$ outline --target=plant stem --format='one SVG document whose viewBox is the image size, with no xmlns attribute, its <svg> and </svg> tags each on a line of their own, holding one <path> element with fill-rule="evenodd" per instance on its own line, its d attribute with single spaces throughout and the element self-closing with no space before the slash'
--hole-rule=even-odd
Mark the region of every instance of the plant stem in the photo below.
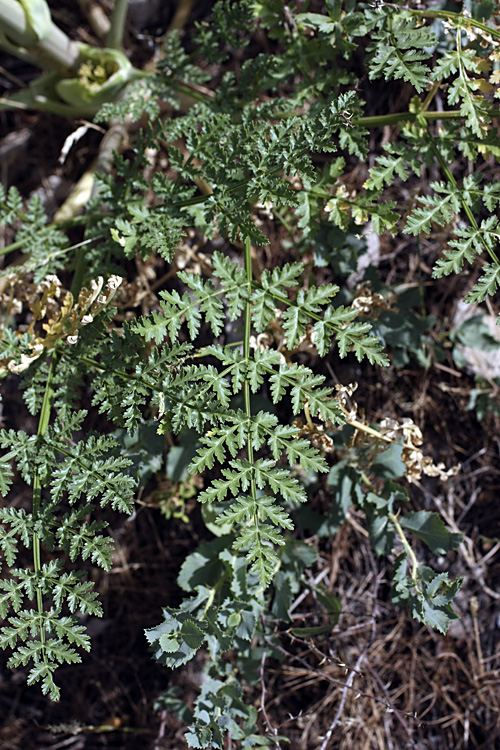
<svg viewBox="0 0 500 750">
<path fill-rule="evenodd" d="M 50 366 L 41 409 L 37 431 L 37 438 L 41 438 L 47 430 L 50 419 L 50 414 L 54 393 L 54 386 L 53 382 L 58 360 L 58 356 L 54 353 Z M 34 471 L 33 482 L 33 499 L 32 514 L 35 525 L 40 511 L 41 501 L 41 495 L 43 485 L 38 466 Z M 40 621 L 40 628 L 39 633 L 44 663 L 46 663 L 46 654 L 43 646 L 45 642 L 45 632 L 43 624 L 43 599 L 41 587 L 37 586 L 36 595 L 38 616 Z M 40 575 L 41 569 L 40 538 L 38 532 L 34 531 L 32 536 L 33 554 L 33 565 L 36 576 Z"/>
<path fill-rule="evenodd" d="M 429 131 L 428 131 L 431 139 L 432 149 L 440 166 L 448 180 L 455 190 L 460 193 L 457 183 L 446 161 L 443 157 Z M 473 229 L 479 232 L 479 227 L 476 219 L 467 201 L 461 196 L 460 201 Z M 483 246 L 494 262 L 498 266 L 500 262 L 495 252 L 483 242 Z"/>
<path fill-rule="evenodd" d="M 460 29 L 464 29 L 471 26 L 480 30 L 494 37 L 500 38 L 500 30 L 489 26 L 486 24 L 471 17 L 464 16 L 462 13 L 458 13 L 446 10 L 420 10 L 406 9 L 410 14 L 421 18 L 430 18 L 446 20 L 456 24 L 455 28 Z"/>
<path fill-rule="evenodd" d="M 417 446 L 396 440 L 385 435 L 379 432 L 367 425 L 355 419 L 346 419 L 346 423 L 358 430 L 374 437 L 379 440 L 405 448 L 409 450 L 416 450 L 422 452 L 422 449 Z"/>
<path fill-rule="evenodd" d="M 106 47 L 122 51 L 123 47 L 123 40 L 128 4 L 128 0 L 115 0 L 111 18 L 110 28 L 106 38 Z"/>
<path fill-rule="evenodd" d="M 10 244 L 6 246 L 0 250 L 0 256 L 6 255 L 20 248 L 24 245 L 32 238 L 27 237 Z"/>
<path fill-rule="evenodd" d="M 432 87 L 430 89 L 421 105 L 420 114 L 424 114 L 428 112 L 429 107 L 434 97 L 439 89 L 441 85 L 442 81 L 441 80 L 433 83 Z"/>
<path fill-rule="evenodd" d="M 244 333 L 243 352 L 245 361 L 249 362 L 250 356 L 251 314 L 251 302 L 252 274 L 251 242 L 249 237 L 245 237 L 245 267 L 248 289 L 248 295 L 245 306 L 244 323 Z M 257 490 L 254 471 L 252 471 L 250 481 L 250 487 L 251 495 L 254 507 L 254 522 L 257 529 L 259 525 L 258 518 Z M 250 384 L 247 376 L 244 380 L 244 397 L 245 413 L 249 423 L 250 429 L 251 417 L 251 407 Z M 249 428 L 247 440 L 247 453 L 249 462 L 253 467 L 254 461 L 254 457 L 251 433 Z"/>
<path fill-rule="evenodd" d="M 34 96 L 29 88 L 13 94 L 8 97 L 0 97 L 0 110 L 8 110 L 17 109 L 25 111 L 32 110 L 42 111 L 67 117 L 72 119 L 85 116 L 92 117 L 96 112 L 95 105 L 78 105 L 66 104 L 61 101 L 51 99 L 47 99 L 42 96 Z"/>
<path fill-rule="evenodd" d="M 389 512 L 388 517 L 393 524 L 406 552 L 412 563 L 411 579 L 415 584 L 418 580 L 418 568 L 419 564 L 414 551 L 407 539 L 397 517 L 393 512 Z"/>
<path fill-rule="evenodd" d="M 173 89 L 179 93 L 183 94 L 203 103 L 207 103 L 211 101 L 214 97 L 211 90 L 205 94 L 191 86 L 182 83 L 177 81 L 168 81 L 168 85 Z"/>
<path fill-rule="evenodd" d="M 309 429 L 314 430 L 314 424 L 312 421 L 310 411 L 307 402 L 305 402 L 303 407 L 305 416 L 306 416 L 306 421 L 309 428 Z"/>
<path fill-rule="evenodd" d="M 77 298 L 81 288 L 85 270 L 87 265 L 85 247 L 79 247 L 75 254 L 75 268 L 70 291 L 74 299 Z"/>
<path fill-rule="evenodd" d="M 227 568 L 225 573 L 221 576 L 215 584 L 210 590 L 203 612 L 200 619 L 202 620 L 206 619 L 207 614 L 209 610 L 212 605 L 216 595 L 218 591 L 220 591 L 227 579 L 229 574 Z"/>
<path fill-rule="evenodd" d="M 251 243 L 248 236 L 245 240 L 245 268 L 249 292 L 245 305 L 244 328 L 243 353 L 245 361 L 249 361 L 250 355 L 251 316 L 251 296 L 250 292 L 252 283 Z M 250 419 L 251 415 L 250 383 L 246 377 L 244 383 L 244 394 L 245 412 L 248 419 Z M 248 448 L 248 456 L 250 463 L 253 463 L 253 446 L 249 437 Z"/>
<path fill-rule="evenodd" d="M 353 120 L 353 124 L 368 127 L 381 127 L 386 125 L 397 124 L 400 122 L 414 122 L 421 118 L 427 121 L 452 120 L 464 119 L 460 110 L 448 110 L 446 111 L 431 111 L 409 112 L 409 111 L 369 117 L 361 117 Z M 500 110 L 494 109 L 487 112 L 490 117 L 500 117 Z"/>
<path fill-rule="evenodd" d="M 26 59 L 41 68 L 66 73 L 76 71 L 80 58 L 80 47 L 50 20 L 48 28 L 41 31 L 39 35 L 30 26 L 22 6 L 17 0 L 0 0 L 0 24 L 2 31 L 0 46 L 19 57 Z"/>
</svg>

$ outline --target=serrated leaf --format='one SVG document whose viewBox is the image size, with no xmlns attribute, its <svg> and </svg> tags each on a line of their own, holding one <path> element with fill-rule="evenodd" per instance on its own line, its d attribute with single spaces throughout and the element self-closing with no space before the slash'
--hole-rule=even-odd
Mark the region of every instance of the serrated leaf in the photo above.
<svg viewBox="0 0 500 750">
<path fill-rule="evenodd" d="M 224 566 L 219 559 L 219 554 L 227 548 L 228 539 L 216 539 L 200 545 L 194 552 L 187 556 L 182 565 L 177 579 L 177 583 L 184 591 L 191 592 L 201 585 L 209 587 L 215 585 L 221 576 L 224 570 Z"/>
<path fill-rule="evenodd" d="M 430 233 L 432 224 L 435 223 L 442 226 L 450 222 L 453 216 L 453 210 L 450 204 L 451 196 L 442 196 L 426 197 L 419 197 L 420 206 L 412 211 L 408 217 L 403 232 L 411 234 L 415 236 L 421 233 Z"/>
<path fill-rule="evenodd" d="M 166 633 L 159 638 L 159 644 L 162 650 L 166 653 L 171 653 L 179 651 L 179 641 L 175 638 L 169 637 Z"/>
<path fill-rule="evenodd" d="M 500 265 L 495 264 L 486 264 L 483 268 L 483 273 L 472 290 L 466 295 L 465 300 L 467 303 L 472 304 L 483 302 L 487 296 L 494 296 L 500 285 Z"/>
<path fill-rule="evenodd" d="M 380 190 L 385 186 L 392 183 L 396 174 L 401 180 L 406 181 L 409 171 L 404 157 L 396 154 L 381 155 L 377 158 L 375 166 L 370 169 L 370 178 L 364 183 L 364 187 L 369 190 L 373 189 Z"/>
<path fill-rule="evenodd" d="M 380 366 L 386 366 L 390 363 L 387 356 L 383 351 L 383 346 L 380 340 L 376 335 L 371 333 L 372 329 L 371 324 L 363 322 L 355 322 L 347 325 L 337 335 L 337 342 L 340 356 L 344 358 L 349 351 L 353 351 L 358 361 L 362 361 L 364 357 L 367 357 L 371 364 L 377 364 Z"/>
<path fill-rule="evenodd" d="M 463 540 L 463 534 L 449 532 L 446 528 L 440 516 L 436 513 L 428 511 L 420 511 L 418 512 L 409 512 L 400 518 L 400 522 L 401 526 L 409 531 L 426 544 L 433 553 L 437 555 L 444 555 L 451 551 L 458 549 Z"/>
<path fill-rule="evenodd" d="M 373 30 L 372 35 L 376 41 L 369 46 L 368 50 L 374 53 L 369 66 L 370 70 L 369 77 L 375 79 L 383 76 L 386 80 L 395 79 L 402 79 L 411 83 L 419 93 L 424 89 L 429 79 L 430 68 L 422 62 L 431 56 L 430 48 L 435 44 L 435 37 L 427 27 L 417 27 L 417 19 L 403 13 L 391 15 L 391 25 L 386 27 L 384 23 L 385 19 Z"/>
<path fill-rule="evenodd" d="M 187 620 L 182 624 L 181 633 L 182 638 L 189 648 L 197 650 L 200 648 L 203 643 L 205 636 L 202 630 L 191 620 Z"/>
</svg>

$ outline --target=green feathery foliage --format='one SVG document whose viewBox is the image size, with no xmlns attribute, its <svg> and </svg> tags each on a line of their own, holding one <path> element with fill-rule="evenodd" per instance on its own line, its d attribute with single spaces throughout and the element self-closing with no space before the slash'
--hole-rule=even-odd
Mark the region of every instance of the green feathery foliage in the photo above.
<svg viewBox="0 0 500 750">
<path fill-rule="evenodd" d="M 117 153 L 113 175 L 101 175 L 84 214 L 60 228 L 49 224 L 37 197 L 25 205 L 16 189 L 0 193 L 0 221 L 14 237 L 4 254 L 20 250 L 22 263 L 6 265 L 0 325 L 0 375 L 18 378 L 28 411 L 38 417 L 37 433 L 0 429 L 0 490 L 5 501 L 0 513 L 5 578 L 0 583 L 1 646 L 10 650 L 9 667 L 27 669 L 29 684 L 40 681 L 44 692 L 59 697 L 53 674 L 60 664 L 77 662 L 90 644 L 80 616 L 103 613 L 92 584 L 73 563 L 87 560 L 109 571 L 113 561 L 113 543 L 105 531 L 114 511 L 131 513 L 138 480 L 118 438 L 156 420 L 158 435 L 194 430 L 198 440 L 187 471 L 204 476 L 198 496 L 205 523 L 217 537 L 189 553 L 177 580 L 188 596 L 177 608 L 165 607 L 161 624 L 146 633 L 155 657 L 169 668 L 182 666 L 204 648 L 210 657 L 187 739 L 192 748 L 224 748 L 226 732 L 244 748 L 272 745 L 277 738 L 259 734 L 257 711 L 244 698 L 253 648 L 280 648 L 266 617 L 293 625 L 290 609 L 318 552 L 293 536 L 303 506 L 308 500 L 305 478 L 326 474 L 333 510 L 322 522 L 332 536 L 352 506 L 363 513 L 375 554 L 394 557 L 393 602 L 407 606 L 416 619 L 445 633 L 456 614 L 452 605 L 461 583 L 421 562 L 409 539 L 414 536 L 436 556 L 458 549 L 462 536 L 448 531 L 436 513 L 404 510 L 409 497 L 395 475 L 370 480 L 374 459 L 391 438 L 359 419 L 347 403 L 348 386 L 330 386 L 320 362 L 330 356 L 387 367 L 391 360 L 366 313 L 339 284 L 316 282 L 309 258 L 324 266 L 333 253 L 329 237 L 341 237 L 352 249 L 362 226 L 376 233 L 432 234 L 437 227 L 450 238 L 432 273 L 436 279 L 479 264 L 482 271 L 465 299 L 476 304 L 495 294 L 500 284 L 498 253 L 500 182 L 483 183 L 480 170 L 457 180 L 452 165 L 457 158 L 499 157 L 498 142 L 488 130 L 499 76 L 489 73 L 490 55 L 498 55 L 500 31 L 462 14 L 328 0 L 325 13 L 301 13 L 274 0 L 234 3 L 218 1 L 210 24 L 197 27 L 196 50 L 187 55 L 177 34 L 169 35 L 163 61 L 154 75 L 129 87 L 120 101 L 103 106 L 100 120 L 150 117 L 128 158 Z M 126 305 L 116 294 L 135 258 L 153 258 L 172 267 L 150 312 L 125 323 L 112 307 Z M 398 80 L 415 94 L 408 112 L 367 117 L 349 63 L 354 52 L 363 58 L 367 76 L 374 86 Z M 257 216 L 261 209 L 271 210 L 295 247 L 292 261 L 258 270 L 252 260 L 252 247 L 267 245 L 266 226 Z M 246 46 L 258 26 L 278 48 L 277 53 L 249 57 L 224 75 L 216 87 L 199 65 L 224 61 Z M 325 445 L 342 440 L 345 422 L 372 438 L 372 463 L 333 461 Z M 376 154 L 363 186 L 351 184 L 349 169 L 368 160 L 370 129 L 398 122 L 398 138 Z M 429 166 L 441 172 L 408 206 L 385 198 L 386 187 L 411 180 Z M 334 595 L 318 586 L 313 590 L 326 624 L 296 632 L 312 638 L 335 628 L 341 607 Z M 188 231 L 222 243 L 198 265 L 180 262 Z M 411 478 L 432 464 L 403 431 L 396 439 Z M 195 102 L 185 113 L 162 117 L 158 99 L 176 107 L 178 93 L 191 94 Z M 31 502 L 11 507 L 6 496 L 14 480 L 25 483 Z M 101 414 L 102 434 L 88 432 L 82 394 L 91 394 L 85 405 Z M 163 149 L 169 169 L 151 173 L 147 150 Z M 434 97 L 442 86 L 450 109 L 433 112 Z M 74 274 L 70 292 L 56 275 L 63 269 Z M 67 230 L 82 232 L 77 252 L 69 239 Z M 435 476 L 446 477 L 445 469 L 431 465 Z M 234 665 L 222 657 L 234 648 Z"/>
</svg>

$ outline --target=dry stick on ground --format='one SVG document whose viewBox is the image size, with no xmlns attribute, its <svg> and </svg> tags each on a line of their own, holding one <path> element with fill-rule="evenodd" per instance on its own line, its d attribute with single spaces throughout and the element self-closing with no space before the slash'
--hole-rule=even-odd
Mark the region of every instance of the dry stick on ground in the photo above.
<svg viewBox="0 0 500 750">
<path fill-rule="evenodd" d="M 266 648 L 263 651 L 260 667 L 261 689 L 261 710 L 267 727 L 270 734 L 277 738 L 277 731 L 275 727 L 273 727 L 266 710 L 265 703 L 266 697 L 265 674 L 265 665 L 267 654 Z M 275 738 L 275 746 L 277 750 L 281 750 L 281 746 L 278 740 Z"/>
<path fill-rule="evenodd" d="M 332 721 L 324 737 L 324 738 L 319 750 L 325 750 L 327 748 L 335 728 L 339 722 L 343 712 L 348 690 L 352 688 L 352 684 L 355 676 L 359 672 L 361 665 L 365 659 L 367 646 L 365 645 L 357 660 L 354 668 L 350 670 L 346 683 L 341 692 L 341 696 L 338 708 Z"/>
<path fill-rule="evenodd" d="M 349 674 L 344 687 L 341 692 L 340 701 L 336 712 L 323 740 L 320 750 L 326 750 L 334 731 L 340 720 L 343 713 L 348 692 L 352 686 L 355 675 L 359 673 L 361 666 L 365 660 L 367 651 L 374 639 L 376 634 L 375 605 L 377 600 L 377 596 L 379 581 L 379 577 L 375 575 L 372 597 L 373 607 L 371 619 L 371 632 L 369 637 L 357 659 L 355 666 L 349 670 Z M 372 564 L 374 556 L 370 555 Z"/>
<path fill-rule="evenodd" d="M 381 688 L 386 698 L 386 706 L 396 717 L 402 726 L 409 741 L 413 743 L 410 729 L 409 728 L 392 702 L 382 682 L 369 663 L 366 657 L 369 648 L 375 639 L 376 633 L 376 627 L 375 610 L 372 614 L 371 625 L 371 634 L 358 658 L 354 667 L 349 670 L 349 674 L 345 684 L 341 691 L 340 702 L 334 717 L 325 735 L 319 750 L 327 750 L 334 731 L 341 719 L 349 690 L 353 690 L 353 683 L 355 676 L 360 674 L 360 669 L 364 661 L 370 672 L 377 683 Z M 374 611 L 376 606 L 380 575 L 374 577 L 373 595 Z M 319 656 L 321 652 L 313 645 L 314 652 Z M 360 691 L 356 691 L 358 695 L 364 695 Z"/>
<path fill-rule="evenodd" d="M 365 663 L 368 670 L 382 691 L 385 696 L 390 707 L 391 712 L 394 713 L 397 719 L 400 723 L 404 730 L 409 740 L 413 743 L 411 732 L 407 724 L 403 720 L 399 711 L 395 707 L 392 702 L 386 688 L 383 683 L 379 676 L 373 669 L 368 659 L 365 659 Z"/>
<path fill-rule="evenodd" d="M 274 643 L 264 634 L 264 640 L 267 645 L 274 650 L 280 651 L 289 661 L 295 661 L 299 663 L 304 667 L 306 671 L 317 675 L 331 684 L 346 690 L 354 691 L 357 696 L 369 699 L 371 701 L 379 704 L 396 713 L 401 713 L 409 717 L 413 715 L 406 712 L 400 712 L 391 705 L 384 699 L 368 694 L 345 682 L 332 677 L 325 672 L 312 666 L 307 660 L 300 656 L 292 653 L 281 646 Z M 323 662 L 328 662 L 332 661 L 331 657 L 324 654 L 314 647 L 313 643 L 291 636 L 296 642 L 306 646 L 312 651 L 321 657 Z M 350 671 L 359 672 L 354 666 Z M 369 644 L 372 642 L 370 638 Z"/>
</svg>

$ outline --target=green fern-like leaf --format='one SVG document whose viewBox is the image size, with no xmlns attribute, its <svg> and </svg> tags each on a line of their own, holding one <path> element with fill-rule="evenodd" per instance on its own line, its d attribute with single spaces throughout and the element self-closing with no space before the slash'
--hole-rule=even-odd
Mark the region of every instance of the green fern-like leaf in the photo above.
<svg viewBox="0 0 500 750">
<path fill-rule="evenodd" d="M 408 217 L 403 232 L 411 234 L 415 236 L 422 232 L 430 234 L 432 223 L 443 226 L 450 222 L 455 212 L 451 204 L 451 195 L 422 196 L 418 199 L 420 204 L 418 208 L 414 209 Z"/>
<path fill-rule="evenodd" d="M 376 165 L 370 169 L 370 177 L 364 184 L 365 189 L 370 190 L 382 190 L 385 185 L 389 185 L 394 181 L 396 174 L 403 182 L 407 179 L 409 172 L 408 166 L 404 155 L 400 155 L 396 153 L 391 153 L 391 149 L 386 147 L 389 152 L 387 155 L 382 155 L 377 158 Z"/>
<path fill-rule="evenodd" d="M 447 79 L 451 74 L 457 74 L 448 89 L 448 101 L 450 105 L 459 104 L 461 112 L 465 119 L 467 125 L 476 136 L 483 138 L 487 133 L 487 128 L 490 118 L 488 111 L 491 106 L 481 94 L 476 93 L 481 90 L 481 77 L 475 78 L 474 74 L 481 76 L 484 70 L 482 61 L 473 48 L 463 50 L 460 39 L 460 32 L 457 32 L 457 49 L 446 52 L 444 56 L 438 60 L 432 74 L 433 80 Z"/>
<path fill-rule="evenodd" d="M 455 233 L 457 238 L 449 242 L 449 250 L 445 251 L 444 257 L 438 260 L 433 270 L 433 277 L 438 278 L 462 271 L 464 262 L 472 263 L 476 257 L 486 248 L 493 250 L 498 240 L 498 219 L 492 216 L 483 221 L 479 227 L 458 228 Z"/>
<path fill-rule="evenodd" d="M 246 560 L 251 564 L 250 570 L 257 574 L 262 585 L 267 587 L 271 581 L 279 564 L 279 559 L 274 547 L 284 545 L 284 539 L 282 535 L 275 527 L 265 523 L 259 523 L 253 526 L 244 528 L 234 544 L 234 549 L 246 551 Z M 245 507 L 235 509 L 236 515 L 246 516 Z M 230 514 L 227 519 L 232 520 Z M 244 498 L 239 499 L 244 502 Z"/>
<path fill-rule="evenodd" d="M 276 300 L 277 295 L 286 297 L 287 289 L 296 286 L 298 282 L 297 280 L 302 272 L 302 266 L 298 263 L 293 264 L 287 264 L 281 268 L 276 268 L 271 272 L 264 270 L 261 277 L 261 281 L 259 287 L 252 293 L 252 317 L 255 328 L 260 331 L 264 330 L 275 316 Z"/>
<path fill-rule="evenodd" d="M 382 77 L 395 80 L 402 79 L 412 84 L 418 92 L 423 91 L 429 80 L 430 69 L 423 61 L 429 59 L 431 55 L 430 49 L 435 45 L 436 41 L 432 32 L 427 27 L 419 27 L 417 19 L 403 12 L 395 13 L 390 12 L 377 17 L 377 11 L 370 11 L 366 14 L 374 25 L 371 35 L 372 41 L 367 50 L 373 54 L 370 64 L 369 78 L 373 80 Z"/>
<path fill-rule="evenodd" d="M 236 320 L 243 310 L 246 301 L 249 295 L 249 291 L 245 271 L 221 253 L 215 252 L 212 257 L 214 276 L 219 279 L 223 287 L 225 296 L 228 303 L 228 316 L 231 321 Z"/>
<path fill-rule="evenodd" d="M 388 363 L 387 355 L 383 353 L 383 347 L 378 337 L 370 333 L 372 329 L 370 323 L 356 322 L 346 325 L 337 335 L 337 340 L 340 356 L 345 357 L 349 351 L 353 351 L 358 361 L 362 361 L 363 357 L 367 357 L 371 364 L 377 364 L 385 367 Z"/>
<path fill-rule="evenodd" d="M 482 302 L 486 299 L 487 296 L 494 296 L 500 285 L 500 265 L 490 263 L 492 264 L 486 264 L 483 268 L 483 273 L 474 287 L 465 297 L 465 301 L 471 304 Z"/>
</svg>

